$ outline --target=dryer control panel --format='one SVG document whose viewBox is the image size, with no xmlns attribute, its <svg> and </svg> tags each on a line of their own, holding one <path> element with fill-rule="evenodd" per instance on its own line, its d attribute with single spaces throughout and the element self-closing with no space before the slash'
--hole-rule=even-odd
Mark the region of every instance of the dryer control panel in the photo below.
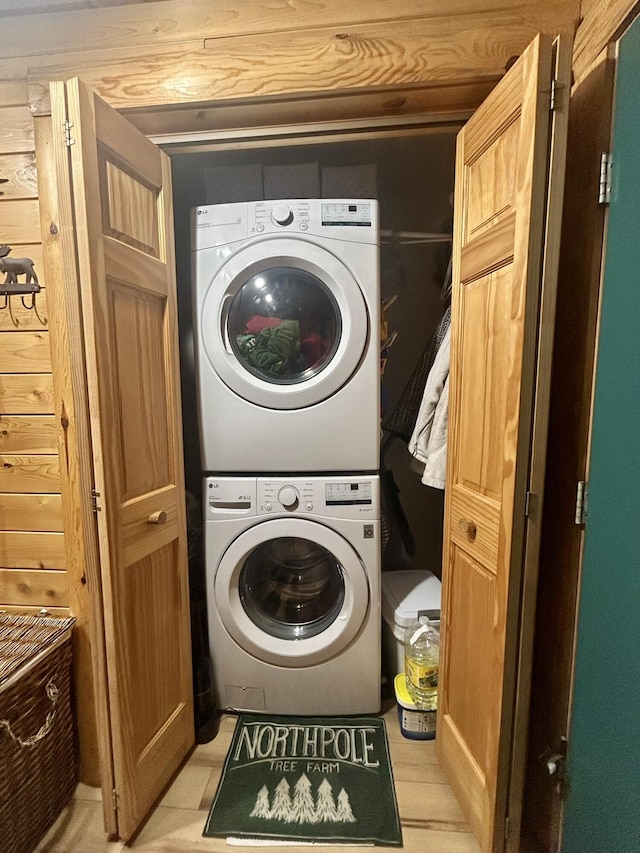
<svg viewBox="0 0 640 853">
<path fill-rule="evenodd" d="M 280 516 L 287 515 L 361 519 L 365 517 L 374 520 L 380 517 L 380 488 L 378 476 L 337 475 L 330 477 L 207 477 L 204 482 L 205 520 L 254 516 Z"/>
<path fill-rule="evenodd" d="M 312 199 L 306 200 L 286 199 L 254 202 L 247 205 L 249 220 L 249 236 L 257 236 L 279 233 L 323 236 L 342 240 L 376 244 L 379 240 L 378 203 L 374 200 L 322 199 Z"/>
<path fill-rule="evenodd" d="M 306 237 L 314 236 L 362 244 L 379 245 L 379 205 L 376 199 L 280 199 L 272 200 L 205 205 L 193 208 L 191 212 L 191 249 L 195 251 L 276 235 Z"/>
</svg>

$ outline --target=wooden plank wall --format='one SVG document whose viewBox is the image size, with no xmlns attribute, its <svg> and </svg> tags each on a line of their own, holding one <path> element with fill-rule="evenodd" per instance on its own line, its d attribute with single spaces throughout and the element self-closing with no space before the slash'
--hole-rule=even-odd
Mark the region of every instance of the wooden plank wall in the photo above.
<svg viewBox="0 0 640 853">
<path fill-rule="evenodd" d="M 0 83 L 0 214 L 0 242 L 12 246 L 10 257 L 32 258 L 43 289 L 36 297 L 35 308 L 28 310 L 18 296 L 10 297 L 7 306 L 0 309 L 0 609 L 21 612 L 36 612 L 44 606 L 53 614 L 68 614 L 68 598 L 59 469 L 47 312 L 46 283 L 42 278 L 43 269 L 33 126 L 25 84 Z"/>
</svg>

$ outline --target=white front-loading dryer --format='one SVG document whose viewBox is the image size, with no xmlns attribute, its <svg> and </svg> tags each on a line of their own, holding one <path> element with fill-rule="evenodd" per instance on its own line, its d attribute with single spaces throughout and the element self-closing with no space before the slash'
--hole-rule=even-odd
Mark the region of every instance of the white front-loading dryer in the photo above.
<svg viewBox="0 0 640 853">
<path fill-rule="evenodd" d="M 192 210 L 192 266 L 195 346 L 202 470 L 233 473 L 378 470 L 379 464 L 379 230 L 377 201 L 369 200 L 288 200 L 251 202 L 201 207 Z"/>
<path fill-rule="evenodd" d="M 310 477 L 209 477 L 204 480 L 205 558 L 210 649 L 218 708 L 288 714 L 341 714 L 378 712 L 380 706 L 381 650 L 380 573 L 380 505 L 378 476 L 343 475 Z"/>
</svg>

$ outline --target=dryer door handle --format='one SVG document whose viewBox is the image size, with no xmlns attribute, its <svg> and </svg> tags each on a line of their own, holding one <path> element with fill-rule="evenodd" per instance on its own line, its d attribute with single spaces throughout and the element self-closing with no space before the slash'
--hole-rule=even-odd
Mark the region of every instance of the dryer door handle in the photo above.
<svg viewBox="0 0 640 853">
<path fill-rule="evenodd" d="M 231 294 L 226 294 L 223 298 L 220 307 L 220 314 L 219 318 L 220 326 L 220 332 L 224 347 L 229 354 L 233 355 L 233 352 L 227 332 L 227 322 L 228 312 L 225 310 L 229 302 L 232 298 Z"/>
</svg>

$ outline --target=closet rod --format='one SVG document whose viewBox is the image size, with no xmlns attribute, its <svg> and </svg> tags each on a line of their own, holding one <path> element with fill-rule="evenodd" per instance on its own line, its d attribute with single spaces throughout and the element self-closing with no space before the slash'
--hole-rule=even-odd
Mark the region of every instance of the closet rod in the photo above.
<svg viewBox="0 0 640 853">
<path fill-rule="evenodd" d="M 415 243 L 426 242 L 450 242 L 453 234 L 424 232 L 387 230 L 381 229 L 380 234 L 381 238 L 386 238 L 391 242 Z"/>
</svg>

